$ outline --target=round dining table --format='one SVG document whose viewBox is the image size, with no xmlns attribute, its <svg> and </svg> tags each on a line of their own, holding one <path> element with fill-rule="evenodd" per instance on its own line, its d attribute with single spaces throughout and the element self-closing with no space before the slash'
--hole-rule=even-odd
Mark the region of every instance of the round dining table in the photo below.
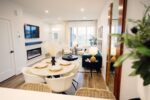
<svg viewBox="0 0 150 100">
<path fill-rule="evenodd" d="M 59 61 L 58 63 L 57 61 L 56 66 L 52 66 L 51 64 L 47 64 L 47 66 L 42 68 L 36 68 L 34 64 L 31 68 L 30 66 L 30 72 L 31 72 L 36 75 L 43 76 L 50 76 L 61 75 L 69 73 L 72 71 L 73 71 L 74 67 L 75 69 L 75 64 L 70 62 L 70 64 L 66 65 L 61 65 Z M 51 70 L 52 67 L 54 67 L 58 66 L 62 68 L 60 70 L 56 70 L 55 72 L 55 70 Z"/>
</svg>

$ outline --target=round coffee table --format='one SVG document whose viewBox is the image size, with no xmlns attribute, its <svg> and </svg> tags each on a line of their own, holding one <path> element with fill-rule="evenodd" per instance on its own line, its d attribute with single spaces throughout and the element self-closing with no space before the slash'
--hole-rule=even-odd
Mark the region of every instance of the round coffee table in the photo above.
<svg viewBox="0 0 150 100">
<path fill-rule="evenodd" d="M 74 55 L 63 55 L 62 58 L 63 60 L 72 61 L 79 59 L 78 58 L 78 56 Z"/>
</svg>

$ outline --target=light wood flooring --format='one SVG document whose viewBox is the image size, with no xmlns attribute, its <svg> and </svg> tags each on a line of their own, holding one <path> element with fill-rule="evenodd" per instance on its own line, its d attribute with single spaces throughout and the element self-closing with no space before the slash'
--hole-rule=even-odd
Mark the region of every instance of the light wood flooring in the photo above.
<svg viewBox="0 0 150 100">
<path fill-rule="evenodd" d="M 84 87 L 95 88 L 102 89 L 106 89 L 106 85 L 101 74 L 93 73 L 93 77 L 90 76 L 90 73 L 78 73 L 75 78 L 75 79 L 79 84 L 77 88 L 80 89 L 78 88 Z M 9 88 L 19 89 L 20 86 L 24 83 L 24 79 L 22 74 L 16 76 L 14 76 L 2 82 L 0 82 L 0 87 L 4 87 Z M 70 95 L 74 95 L 75 94 L 75 90 L 73 86 L 67 91 L 65 92 Z"/>
<path fill-rule="evenodd" d="M 114 73 L 110 73 L 110 78 L 109 82 L 108 87 L 111 92 L 114 92 L 114 76 L 115 78 Z"/>
</svg>

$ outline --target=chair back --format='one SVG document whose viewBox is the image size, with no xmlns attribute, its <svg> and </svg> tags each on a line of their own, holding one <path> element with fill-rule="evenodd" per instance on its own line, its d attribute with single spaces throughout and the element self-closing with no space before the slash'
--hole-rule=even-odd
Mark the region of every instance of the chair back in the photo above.
<svg viewBox="0 0 150 100">
<path fill-rule="evenodd" d="M 50 87 L 45 84 L 39 83 L 23 83 L 25 84 L 21 85 L 20 89 L 27 90 L 35 91 L 46 92 L 51 92 L 53 91 L 49 88 Z"/>
<path fill-rule="evenodd" d="M 75 95 L 78 96 L 84 96 L 89 97 L 102 98 L 112 100 L 116 100 L 115 97 L 112 92 L 111 92 L 107 90 L 94 88 L 87 88 L 83 87 L 85 88 L 81 88 L 76 91 Z"/>
<path fill-rule="evenodd" d="M 45 81 L 44 77 L 32 74 L 29 69 L 28 67 L 24 67 L 22 71 L 22 72 L 24 76 L 25 82 L 28 83 L 44 83 Z"/>
<path fill-rule="evenodd" d="M 75 67 L 72 72 L 76 75 L 79 69 L 80 64 L 78 63 L 80 62 L 75 62 L 74 65 L 75 63 Z"/>
<path fill-rule="evenodd" d="M 57 78 L 46 78 L 46 81 L 48 85 L 52 90 L 52 91 L 57 92 L 63 92 L 69 89 L 72 85 L 72 80 L 74 76 L 74 73 L 71 73 L 66 76 L 64 76 Z"/>
</svg>

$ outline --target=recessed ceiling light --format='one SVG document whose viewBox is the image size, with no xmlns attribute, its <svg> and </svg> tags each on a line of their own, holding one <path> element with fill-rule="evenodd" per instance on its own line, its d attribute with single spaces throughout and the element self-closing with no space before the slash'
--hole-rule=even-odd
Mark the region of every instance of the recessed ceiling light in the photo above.
<svg viewBox="0 0 150 100">
<path fill-rule="evenodd" d="M 43 11 L 46 13 L 49 13 L 49 11 L 47 10 Z"/>
<path fill-rule="evenodd" d="M 80 11 L 83 12 L 86 10 L 83 8 L 81 8 Z"/>
</svg>

